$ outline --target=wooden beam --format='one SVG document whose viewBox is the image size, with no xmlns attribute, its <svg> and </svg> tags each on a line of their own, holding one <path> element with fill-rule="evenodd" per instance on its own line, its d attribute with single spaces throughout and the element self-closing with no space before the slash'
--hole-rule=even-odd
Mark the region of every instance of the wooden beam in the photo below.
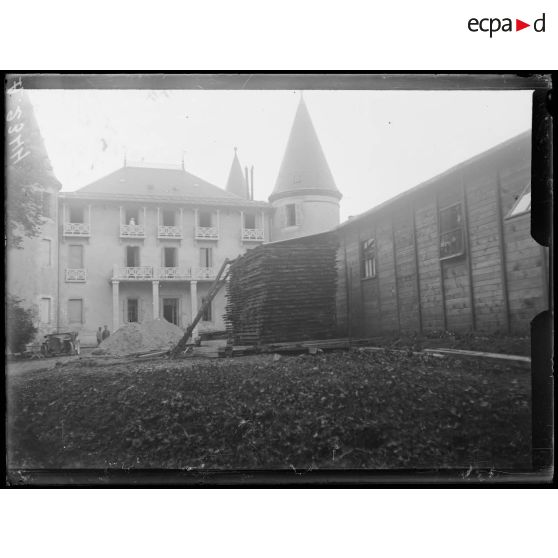
<svg viewBox="0 0 558 558">
<path fill-rule="evenodd" d="M 412 218 L 412 226 L 413 238 L 414 256 L 415 272 L 418 309 L 419 333 L 423 333 L 422 307 L 421 302 L 421 295 L 420 274 L 418 258 L 418 249 L 416 233 L 416 226 L 415 205 L 414 200 L 411 206 Z"/>
<path fill-rule="evenodd" d="M 393 212 L 391 215 L 391 224 L 392 248 L 394 271 L 394 284 L 396 307 L 397 316 L 398 330 L 399 334 L 401 334 L 401 322 L 399 302 L 398 289 L 397 261 L 396 252 L 395 240 L 394 221 Z"/>
<path fill-rule="evenodd" d="M 503 293 L 506 330 L 507 334 L 511 332 L 511 318 L 507 271 L 507 262 L 505 246 L 505 232 L 504 227 L 502 205 L 501 186 L 500 175 L 497 173 L 495 188 L 495 193 L 497 209 L 498 233 L 499 240 L 498 245 L 501 265 L 500 266 L 502 287 Z"/>
<path fill-rule="evenodd" d="M 441 259 L 440 248 L 440 229 L 439 210 L 440 212 L 438 194 L 436 190 L 435 196 L 437 229 L 438 233 L 437 237 L 438 249 L 438 255 L 440 275 L 441 291 L 442 300 L 443 324 L 443 330 L 446 331 L 447 329 L 447 318 L 446 301 L 445 292 L 444 273 L 443 260 Z"/>
<path fill-rule="evenodd" d="M 468 207 L 465 183 L 463 173 L 461 173 L 461 194 L 463 207 L 464 229 L 466 257 L 469 282 L 469 299 L 471 311 L 471 318 L 472 330 L 476 332 L 476 313 L 474 295 L 474 288 L 472 266 L 472 256 L 470 246 L 470 242 L 468 220 Z"/>
</svg>

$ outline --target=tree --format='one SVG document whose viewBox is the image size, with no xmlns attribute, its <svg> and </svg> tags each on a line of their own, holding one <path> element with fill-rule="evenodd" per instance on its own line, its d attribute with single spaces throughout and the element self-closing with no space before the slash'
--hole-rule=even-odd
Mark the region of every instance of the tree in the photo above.
<svg viewBox="0 0 558 558">
<path fill-rule="evenodd" d="M 12 353 L 19 353 L 24 351 L 27 344 L 31 342 L 35 336 L 38 330 L 34 325 L 34 313 L 32 310 L 23 308 L 21 304 L 22 300 L 12 295 L 8 295 L 6 301 L 6 327 L 8 347 Z"/>
<path fill-rule="evenodd" d="M 11 78 L 8 82 L 9 87 L 6 97 L 7 108 L 6 119 L 7 199 L 5 228 L 6 244 L 8 248 L 22 248 L 24 237 L 34 237 L 38 236 L 44 223 L 45 194 L 54 188 L 58 189 L 60 185 L 54 175 L 34 113 L 32 105 L 27 94 L 22 87 L 22 78 Z"/>
</svg>

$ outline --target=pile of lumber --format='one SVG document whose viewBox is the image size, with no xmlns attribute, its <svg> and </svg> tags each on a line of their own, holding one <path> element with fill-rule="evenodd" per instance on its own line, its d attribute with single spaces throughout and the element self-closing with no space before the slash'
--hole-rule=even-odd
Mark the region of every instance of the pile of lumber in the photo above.
<svg viewBox="0 0 558 558">
<path fill-rule="evenodd" d="M 231 265 L 227 296 L 226 320 L 229 333 L 235 345 L 258 345 L 275 342 L 333 338 L 336 334 L 336 305 L 335 301 L 337 277 L 336 264 L 337 241 L 332 234 L 326 233 L 297 239 L 263 245 L 249 251 Z"/>
</svg>

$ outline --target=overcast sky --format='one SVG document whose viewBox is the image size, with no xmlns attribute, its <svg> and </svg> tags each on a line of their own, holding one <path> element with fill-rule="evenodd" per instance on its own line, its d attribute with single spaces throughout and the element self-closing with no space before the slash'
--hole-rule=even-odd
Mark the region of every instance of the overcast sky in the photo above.
<svg viewBox="0 0 558 558">
<path fill-rule="evenodd" d="M 32 90 L 30 95 L 54 170 L 65 191 L 75 190 L 122 166 L 125 152 L 128 160 L 180 165 L 183 150 L 186 170 L 221 187 L 225 185 L 236 145 L 242 167 L 254 165 L 255 199 L 266 200 L 273 189 L 300 95 L 298 91 L 170 91 Z M 531 122 L 531 91 L 488 92 L 364 91 L 305 91 L 304 97 L 337 185 L 344 196 L 341 202 L 342 220 L 362 212 L 476 154 L 530 128 Z"/>
</svg>

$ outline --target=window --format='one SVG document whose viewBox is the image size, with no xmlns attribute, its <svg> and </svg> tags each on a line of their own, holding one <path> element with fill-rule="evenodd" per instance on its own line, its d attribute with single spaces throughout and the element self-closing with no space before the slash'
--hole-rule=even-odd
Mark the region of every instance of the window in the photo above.
<svg viewBox="0 0 558 558">
<path fill-rule="evenodd" d="M 42 256 L 43 266 L 51 266 L 52 264 L 51 244 L 51 240 L 49 239 L 42 239 Z"/>
<path fill-rule="evenodd" d="M 212 225 L 212 216 L 211 212 L 203 211 L 198 213 L 198 226 L 201 227 L 211 227 Z"/>
<path fill-rule="evenodd" d="M 139 246 L 126 246 L 126 267 L 139 267 Z"/>
<path fill-rule="evenodd" d="M 52 196 L 50 193 L 43 191 L 42 194 L 42 215 L 46 218 L 52 218 L 53 211 L 52 210 Z"/>
<path fill-rule="evenodd" d="M 125 224 L 139 224 L 139 211 L 137 208 L 133 209 L 131 208 L 127 208 L 125 212 Z"/>
<path fill-rule="evenodd" d="M 79 324 L 83 323 L 83 299 L 68 299 L 68 320 L 70 324 Z"/>
<path fill-rule="evenodd" d="M 177 325 L 179 325 L 179 298 L 164 298 L 162 303 L 163 313 L 163 318 L 170 323 Z"/>
<path fill-rule="evenodd" d="M 372 278 L 376 276 L 376 250 L 375 239 L 367 239 L 361 243 L 361 259 L 362 273 L 361 271 L 362 278 Z"/>
<path fill-rule="evenodd" d="M 70 207 L 70 223 L 84 223 L 84 211 L 83 207 L 71 206 Z"/>
<path fill-rule="evenodd" d="M 289 204 L 285 206 L 286 216 L 286 226 L 293 226 L 297 225 L 296 212 L 296 208 L 295 204 Z"/>
<path fill-rule="evenodd" d="M 440 258 L 442 259 L 462 255 L 464 252 L 464 223 L 461 204 L 456 204 L 439 211 L 440 250 Z"/>
<path fill-rule="evenodd" d="M 256 229 L 256 216 L 253 214 L 246 213 L 248 214 L 244 214 L 244 228 L 247 229 Z"/>
<path fill-rule="evenodd" d="M 514 217 L 528 212 L 531 210 L 531 185 L 529 184 L 518 198 L 506 218 Z"/>
<path fill-rule="evenodd" d="M 163 210 L 162 214 L 162 218 L 163 226 L 175 226 L 175 220 L 176 214 L 174 210 Z"/>
<path fill-rule="evenodd" d="M 83 264 L 83 245 L 69 245 L 68 268 L 73 269 L 83 269 L 84 265 Z"/>
<path fill-rule="evenodd" d="M 128 298 L 127 301 L 127 322 L 139 322 L 139 302 L 137 298 Z"/>
<path fill-rule="evenodd" d="M 162 250 L 164 250 L 164 267 L 176 267 L 176 248 L 172 247 L 166 247 Z"/>
<path fill-rule="evenodd" d="M 211 248 L 204 247 L 200 248 L 200 267 L 208 267 L 208 268 L 213 266 L 212 257 L 212 248 Z"/>
<path fill-rule="evenodd" d="M 39 319 L 42 324 L 49 324 L 51 320 L 51 298 L 45 297 L 40 299 L 39 315 Z"/>
<path fill-rule="evenodd" d="M 204 321 L 208 322 L 212 321 L 212 303 L 210 302 L 205 308 L 202 315 L 202 321 Z M 202 305 L 205 304 L 206 300 L 205 296 L 203 299 L 202 297 Z"/>
</svg>

